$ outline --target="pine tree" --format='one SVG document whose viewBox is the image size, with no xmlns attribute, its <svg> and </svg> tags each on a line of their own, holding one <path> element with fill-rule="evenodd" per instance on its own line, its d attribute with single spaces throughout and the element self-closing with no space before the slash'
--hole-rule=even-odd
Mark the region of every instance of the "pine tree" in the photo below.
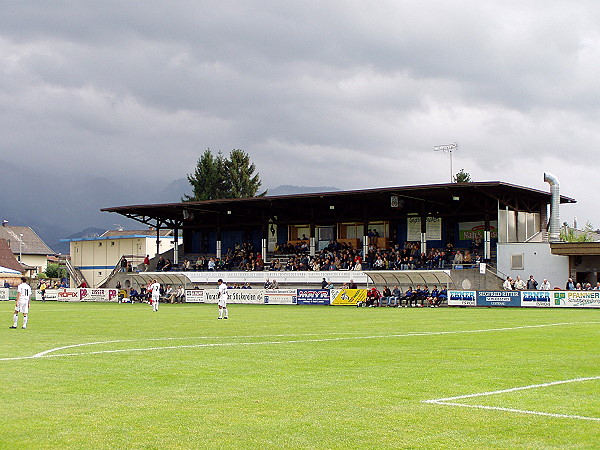
<svg viewBox="0 0 600 450">
<path fill-rule="evenodd" d="M 192 195 L 185 195 L 181 201 L 199 201 L 228 198 L 241 198 L 257 196 L 258 190 L 262 184 L 258 174 L 254 174 L 255 166 L 250 160 L 249 156 L 241 150 L 237 149 L 232 150 L 229 159 L 225 158 L 220 151 L 215 158 L 208 148 L 198 161 L 193 174 L 188 174 L 187 178 L 192 188 Z M 266 196 L 266 191 L 258 195 L 259 196 Z"/>
</svg>

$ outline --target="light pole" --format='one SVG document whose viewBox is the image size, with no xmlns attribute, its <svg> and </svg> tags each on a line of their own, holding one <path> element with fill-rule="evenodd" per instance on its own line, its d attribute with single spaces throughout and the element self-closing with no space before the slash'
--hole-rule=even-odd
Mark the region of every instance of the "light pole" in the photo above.
<svg viewBox="0 0 600 450">
<path fill-rule="evenodd" d="M 456 142 L 452 144 L 451 144 L 436 146 L 434 146 L 434 151 L 439 151 L 448 152 L 450 157 L 450 181 L 452 184 L 453 180 L 454 182 L 453 177 L 452 154 L 453 150 L 458 150 L 458 143 Z"/>
<path fill-rule="evenodd" d="M 23 235 L 22 233 L 18 235 L 20 236 L 19 243 L 19 262 L 21 262 L 22 256 L 22 241 Z"/>
</svg>

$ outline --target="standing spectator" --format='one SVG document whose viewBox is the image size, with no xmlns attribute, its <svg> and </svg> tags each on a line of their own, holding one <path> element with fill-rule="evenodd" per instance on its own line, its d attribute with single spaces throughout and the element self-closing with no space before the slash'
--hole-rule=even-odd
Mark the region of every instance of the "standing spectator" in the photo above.
<svg viewBox="0 0 600 450">
<path fill-rule="evenodd" d="M 225 282 L 221 279 L 218 280 L 219 286 L 219 297 L 218 301 L 219 311 L 219 315 L 218 319 L 228 319 L 227 302 L 228 297 L 227 286 Z"/>
<path fill-rule="evenodd" d="M 128 261 L 127 260 L 125 257 L 122 257 L 120 264 L 120 271 L 122 272 L 126 272 L 127 270 Z"/>
<path fill-rule="evenodd" d="M 39 287 L 41 294 L 42 301 L 45 302 L 45 295 L 47 287 L 47 284 L 45 280 L 43 280 L 40 285 Z"/>
<path fill-rule="evenodd" d="M 506 280 L 504 282 L 502 286 L 505 291 L 513 290 L 512 279 L 509 275 Z"/>
<path fill-rule="evenodd" d="M 527 282 L 527 290 L 537 290 L 538 284 L 539 283 L 535 280 L 533 275 L 530 275 L 529 279 Z"/>
<path fill-rule="evenodd" d="M 10 285 L 7 280 L 4 280 L 4 288 L 10 288 Z"/>
<path fill-rule="evenodd" d="M 568 290 L 575 290 L 575 284 L 572 278 L 570 276 L 567 281 L 565 289 Z"/>
<path fill-rule="evenodd" d="M 15 309 L 13 319 L 13 326 L 9 327 L 16 330 L 18 321 L 18 314 L 22 312 L 23 318 L 22 328 L 25 329 L 27 328 L 28 316 L 28 311 L 30 303 L 31 291 L 32 293 L 31 287 L 26 283 L 27 279 L 25 277 L 21 277 L 21 284 L 18 285 L 17 290 L 17 297 L 15 305 Z"/>
<path fill-rule="evenodd" d="M 525 290 L 526 286 L 527 286 L 524 280 L 521 279 L 520 276 L 517 276 L 514 285 L 514 289 L 517 290 Z"/>
<path fill-rule="evenodd" d="M 551 290 L 551 286 L 548 280 L 546 279 L 545 278 L 539 288 L 541 290 Z"/>
<path fill-rule="evenodd" d="M 145 272 L 149 270 L 148 269 L 150 262 L 149 255 L 147 254 L 144 259 L 143 261 L 144 269 Z"/>
</svg>

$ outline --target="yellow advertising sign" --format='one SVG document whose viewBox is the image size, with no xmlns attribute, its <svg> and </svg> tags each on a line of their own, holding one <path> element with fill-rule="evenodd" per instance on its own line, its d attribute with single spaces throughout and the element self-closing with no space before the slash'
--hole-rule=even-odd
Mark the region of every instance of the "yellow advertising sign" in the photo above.
<svg viewBox="0 0 600 450">
<path fill-rule="evenodd" d="M 337 292 L 334 298 L 331 299 L 331 305 L 350 305 L 355 306 L 359 302 L 365 302 L 367 295 L 367 289 L 342 289 Z"/>
</svg>

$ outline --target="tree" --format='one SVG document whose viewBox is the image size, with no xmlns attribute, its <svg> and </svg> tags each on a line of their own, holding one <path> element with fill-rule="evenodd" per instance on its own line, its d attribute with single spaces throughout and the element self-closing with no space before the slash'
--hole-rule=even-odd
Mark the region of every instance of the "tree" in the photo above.
<svg viewBox="0 0 600 450">
<path fill-rule="evenodd" d="M 242 198 L 266 195 L 267 190 L 257 196 L 257 193 L 262 183 L 261 182 L 258 174 L 253 175 L 255 168 L 255 164 L 251 163 L 248 155 L 240 149 L 233 149 L 226 164 L 228 179 L 229 198 Z"/>
<path fill-rule="evenodd" d="M 186 176 L 192 187 L 192 195 L 185 195 L 181 201 L 199 201 L 229 198 L 255 197 L 261 185 L 259 174 L 254 174 L 255 165 L 250 162 L 250 158 L 244 151 L 237 149 L 232 150 L 229 159 L 225 158 L 220 151 L 215 158 L 208 148 L 198 161 L 194 173 Z M 258 195 L 259 196 L 266 196 L 266 191 Z"/>
<path fill-rule="evenodd" d="M 461 169 L 454 177 L 454 182 L 457 183 L 464 183 L 473 182 L 469 173 L 464 171 L 464 169 Z"/>
</svg>

